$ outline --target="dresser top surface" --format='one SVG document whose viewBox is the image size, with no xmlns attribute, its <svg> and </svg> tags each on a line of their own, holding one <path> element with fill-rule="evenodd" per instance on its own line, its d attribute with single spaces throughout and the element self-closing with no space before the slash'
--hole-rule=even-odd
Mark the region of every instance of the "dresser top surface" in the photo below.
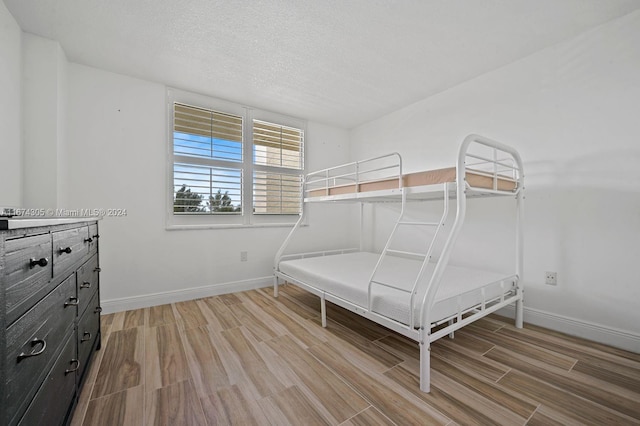
<svg viewBox="0 0 640 426">
<path fill-rule="evenodd" d="M 8 230 L 28 228 L 48 226 L 77 223 L 94 222 L 100 219 L 96 217 L 77 218 L 79 217 L 70 218 L 48 217 L 28 218 L 14 217 L 12 218 L 0 218 L 0 230 Z"/>
</svg>

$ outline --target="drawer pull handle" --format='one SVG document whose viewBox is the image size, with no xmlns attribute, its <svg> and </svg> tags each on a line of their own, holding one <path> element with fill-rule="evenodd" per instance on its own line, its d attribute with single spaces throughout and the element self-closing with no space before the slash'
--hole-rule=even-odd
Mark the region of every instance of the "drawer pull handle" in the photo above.
<svg viewBox="0 0 640 426">
<path fill-rule="evenodd" d="M 80 286 L 80 288 L 91 288 L 91 282 L 88 282 L 87 281 L 83 282 Z"/>
<path fill-rule="evenodd" d="M 72 252 L 72 248 L 70 247 L 62 248 L 61 246 L 59 249 L 59 253 L 61 254 L 65 253 L 70 254 Z"/>
<path fill-rule="evenodd" d="M 34 259 L 36 258 L 31 258 L 30 261 L 30 268 L 34 268 L 36 266 L 44 267 L 48 265 L 48 258 L 44 257 L 46 258 Z"/>
<path fill-rule="evenodd" d="M 78 370 L 80 366 L 80 363 L 78 359 L 72 359 L 70 362 L 71 365 L 75 364 L 75 367 L 65 370 L 65 375 L 74 372 Z"/>
<path fill-rule="evenodd" d="M 83 342 L 91 340 L 91 333 L 89 332 L 84 332 L 83 335 L 82 339 L 79 341 Z M 89 337 L 84 337 L 87 336 Z"/>
<path fill-rule="evenodd" d="M 96 267 L 95 269 L 94 267 L 94 272 L 99 272 L 97 273 L 101 272 L 101 268 L 100 267 Z"/>
<path fill-rule="evenodd" d="M 94 236 L 93 234 L 93 238 L 97 239 L 101 236 L 99 234 L 95 234 Z"/>
<path fill-rule="evenodd" d="M 31 341 L 31 345 L 32 349 L 30 353 L 22 352 L 17 358 L 18 363 L 23 359 L 35 356 L 41 355 L 45 351 L 46 347 L 46 340 L 36 338 Z M 42 345 L 39 349 L 35 349 L 38 345 Z"/>
<path fill-rule="evenodd" d="M 78 306 L 79 302 L 77 297 L 70 297 L 67 302 L 64 303 L 64 307 L 66 308 L 68 306 Z"/>
<path fill-rule="evenodd" d="M 85 244 L 86 242 L 90 243 L 94 241 L 93 240 L 90 236 L 89 238 L 84 239 Z"/>
<path fill-rule="evenodd" d="M 95 308 L 94 313 L 101 313 L 102 311 L 102 307 L 99 306 Z"/>
</svg>

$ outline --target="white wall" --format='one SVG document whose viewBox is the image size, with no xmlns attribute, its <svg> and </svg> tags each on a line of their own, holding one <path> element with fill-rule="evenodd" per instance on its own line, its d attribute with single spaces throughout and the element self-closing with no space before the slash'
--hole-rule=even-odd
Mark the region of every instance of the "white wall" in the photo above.
<svg viewBox="0 0 640 426">
<path fill-rule="evenodd" d="M 42 208 L 54 208 L 61 207 L 65 197 L 60 175 L 67 172 L 63 158 L 65 125 L 65 103 L 67 59 L 58 42 L 24 32 L 22 57 L 24 86 L 22 95 L 23 111 L 23 207 Z"/>
<path fill-rule="evenodd" d="M 452 165 L 460 141 L 469 133 L 478 133 L 514 145 L 525 160 L 526 182 L 525 261 L 526 319 L 635 350 L 640 351 L 640 270 L 638 238 L 640 229 L 640 12 L 635 12 L 579 36 L 355 129 L 351 133 L 351 158 L 356 159 L 396 150 L 403 154 L 407 171 Z M 503 256 L 493 261 L 487 254 L 494 252 L 487 240 L 495 237 L 487 235 L 482 239 L 482 226 L 488 222 L 493 230 L 500 220 L 491 215 L 491 205 L 472 205 L 474 216 L 466 227 L 475 238 L 466 237 L 453 260 L 459 263 L 485 263 L 494 270 L 504 266 Z M 558 286 L 544 285 L 544 271 L 558 271 Z M 506 233 L 498 232 L 498 241 L 507 241 Z M 499 200 L 497 212 L 507 207 Z"/>
<path fill-rule="evenodd" d="M 108 217 L 101 221 L 101 298 L 107 311 L 121 310 L 224 291 L 228 292 L 270 283 L 275 253 L 288 232 L 289 228 L 263 228 L 166 231 L 165 226 L 165 170 L 167 146 L 165 103 L 166 89 L 161 85 L 71 63 L 68 69 L 68 107 L 66 159 L 71 171 L 64 183 L 68 193 L 68 208 L 119 208 L 128 210 L 126 217 Z M 346 131 L 310 122 L 307 131 L 307 160 L 310 168 L 324 167 L 335 161 L 345 161 L 348 156 Z M 329 241 L 347 239 L 348 225 L 342 221 L 329 232 L 313 225 L 305 229 L 303 235 Z M 240 262 L 240 251 L 248 251 L 248 262 Z"/>
<path fill-rule="evenodd" d="M 22 207 L 22 147 L 21 143 L 22 133 L 21 123 L 22 53 L 21 41 L 22 31 L 13 17 L 7 9 L 4 3 L 0 1 L 0 130 L 2 134 L 0 145 L 0 181 L 2 185 L 0 192 L 0 206 Z"/>
</svg>

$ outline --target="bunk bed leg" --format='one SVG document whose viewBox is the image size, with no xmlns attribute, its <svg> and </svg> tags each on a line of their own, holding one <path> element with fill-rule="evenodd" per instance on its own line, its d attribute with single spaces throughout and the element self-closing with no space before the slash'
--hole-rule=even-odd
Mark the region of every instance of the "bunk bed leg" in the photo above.
<svg viewBox="0 0 640 426">
<path fill-rule="evenodd" d="M 327 327 L 326 306 L 326 302 L 324 294 L 322 294 L 321 299 L 321 317 L 322 327 L 325 328 Z"/>
<path fill-rule="evenodd" d="M 449 336 L 450 339 L 454 339 L 454 331 L 453 331 L 451 332 L 450 332 L 448 336 Z M 452 319 L 451 318 L 448 322 L 449 326 L 452 326 L 454 324 L 454 320 Z"/>
<path fill-rule="evenodd" d="M 430 390 L 430 344 L 427 336 L 427 342 L 420 342 L 420 390 L 429 394 Z"/>
<path fill-rule="evenodd" d="M 516 301 L 516 319 L 515 324 L 516 328 L 523 328 L 523 303 L 522 296 L 520 299 Z"/>
<path fill-rule="evenodd" d="M 274 277 L 274 291 L 273 289 L 274 297 L 277 298 L 278 296 L 278 277 Z"/>
</svg>

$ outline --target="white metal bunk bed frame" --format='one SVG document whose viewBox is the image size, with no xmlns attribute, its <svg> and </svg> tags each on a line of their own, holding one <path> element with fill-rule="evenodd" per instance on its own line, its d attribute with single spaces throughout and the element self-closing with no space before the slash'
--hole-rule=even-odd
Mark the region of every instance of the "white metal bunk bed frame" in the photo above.
<svg viewBox="0 0 640 426">
<path fill-rule="evenodd" d="M 523 164 L 519 153 L 512 147 L 476 134 L 471 134 L 464 139 L 458 151 L 455 182 L 417 187 L 403 186 L 402 159 L 398 153 L 388 154 L 397 157 L 396 172 L 399 187 L 368 192 L 358 192 L 357 188 L 361 181 L 361 169 L 363 165 L 387 156 L 372 158 L 321 170 L 305 175 L 303 183 L 303 201 L 300 217 L 276 254 L 274 266 L 274 297 L 278 297 L 279 280 L 295 284 L 320 297 L 322 326 L 326 328 L 326 304 L 327 300 L 397 332 L 419 343 L 420 351 L 420 390 L 430 392 L 430 343 L 446 335 L 453 337 L 453 332 L 514 302 L 516 306 L 515 325 L 518 329 L 523 327 L 523 245 L 524 181 Z M 481 289 L 483 301 L 471 307 L 463 308 L 458 302 L 458 313 L 454 316 L 433 323 L 429 317 L 442 277 L 465 219 L 467 198 L 475 196 L 499 196 L 512 195 L 516 198 L 515 274 L 501 280 L 501 287 L 507 282 L 511 282 L 510 291 L 502 291 L 498 298 L 485 300 L 484 288 Z M 388 200 L 389 196 L 398 198 L 402 204 L 400 214 L 383 250 L 369 282 L 368 295 L 369 306 L 365 308 L 316 287 L 312 283 L 302 282 L 280 271 L 279 263 L 284 260 L 362 251 L 362 201 Z M 424 258 L 421 269 L 412 289 L 409 324 L 405 324 L 372 311 L 371 289 L 373 284 L 386 284 L 374 282 L 376 271 L 387 254 L 394 251 L 388 248 L 397 228 L 401 224 L 437 226 L 433 239 Z M 322 202 L 352 200 L 361 201 L 361 225 L 360 248 L 343 249 L 283 255 L 291 240 L 304 221 L 306 210 L 305 205 L 310 202 Z M 414 324 L 414 299 L 416 288 L 422 277 L 438 234 L 448 214 L 450 198 L 456 198 L 456 212 L 454 221 L 439 258 L 434 269 L 420 307 L 419 327 Z M 439 223 L 413 222 L 403 222 L 406 200 L 413 197 L 420 199 L 443 199 L 443 215 Z M 471 187 L 466 180 L 466 170 L 489 177 L 493 180 L 493 189 Z M 356 184 L 356 192 L 349 194 L 329 195 L 329 189 L 340 179 L 350 179 Z M 478 144 L 490 148 L 493 153 L 492 158 L 474 155 L 468 152 L 471 144 Z M 513 175 L 507 178 L 515 184 L 512 191 L 498 190 L 498 181 L 505 178 L 505 169 Z M 320 181 L 327 193 L 323 196 L 307 197 L 309 191 L 308 186 L 317 185 Z M 474 161 L 470 165 L 492 165 L 492 171 L 488 172 L 468 168 L 467 159 Z M 330 174 L 345 167 L 353 167 L 354 172 L 337 175 Z M 390 169 L 386 167 L 379 169 L 369 169 L 366 173 Z M 396 254 L 412 256 L 417 254 L 404 252 Z M 498 154 L 506 154 L 508 159 L 501 158 Z M 432 328 L 448 324 L 432 332 Z"/>
</svg>

